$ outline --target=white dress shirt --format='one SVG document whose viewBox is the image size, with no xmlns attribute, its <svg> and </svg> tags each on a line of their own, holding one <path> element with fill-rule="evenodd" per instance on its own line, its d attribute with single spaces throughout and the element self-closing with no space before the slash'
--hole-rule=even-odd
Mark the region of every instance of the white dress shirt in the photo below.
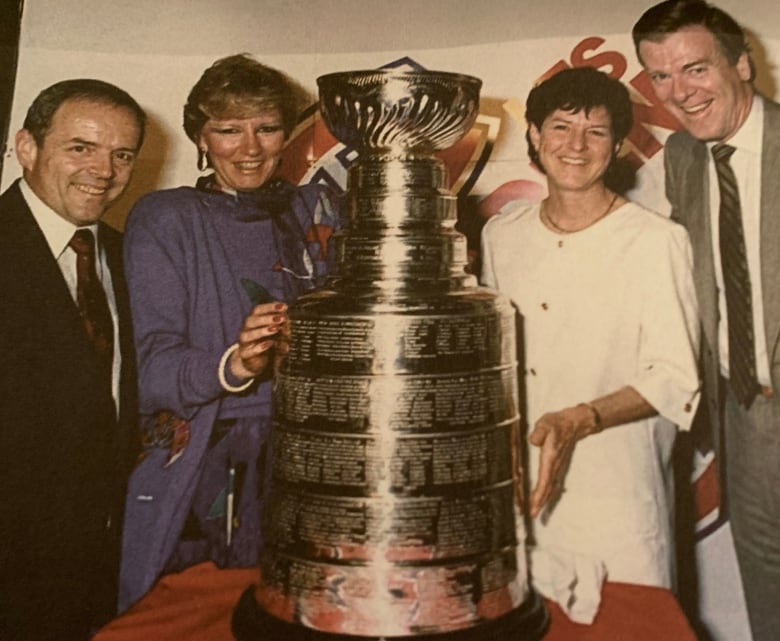
<svg viewBox="0 0 780 641">
<path fill-rule="evenodd" d="M 761 97 L 755 95 L 750 113 L 740 129 L 727 143 L 736 148 L 729 162 L 737 179 L 751 288 L 757 376 L 760 383 L 766 386 L 771 386 L 764 321 L 760 252 L 760 214 L 762 147 L 764 105 Z M 727 378 L 729 373 L 728 329 L 727 312 L 719 242 L 719 218 L 720 196 L 717 176 L 711 150 L 715 143 L 707 145 L 710 151 L 709 160 L 710 209 L 714 263 L 718 293 L 719 317 L 718 336 L 721 373 Z"/>
</svg>

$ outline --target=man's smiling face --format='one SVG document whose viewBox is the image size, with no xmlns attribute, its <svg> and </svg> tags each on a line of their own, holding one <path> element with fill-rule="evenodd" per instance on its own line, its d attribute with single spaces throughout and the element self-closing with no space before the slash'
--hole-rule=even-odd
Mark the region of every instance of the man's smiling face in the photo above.
<svg viewBox="0 0 780 641">
<path fill-rule="evenodd" d="M 124 191 L 131 177 L 140 143 L 140 127 L 133 113 L 124 107 L 83 99 L 71 99 L 62 103 L 55 113 L 40 147 L 29 131 L 22 129 L 16 136 L 16 151 L 26 180 L 37 196 L 55 212 L 75 225 L 81 226 L 95 223 Z"/>
<path fill-rule="evenodd" d="M 743 53 L 734 65 L 729 62 L 714 35 L 704 27 L 696 25 L 665 36 L 662 40 L 643 40 L 639 45 L 639 55 L 646 71 L 651 78 L 656 95 L 671 113 L 676 116 L 692 136 L 704 141 L 723 142 L 732 137 L 745 121 L 752 105 L 753 91 L 750 81 L 751 72 L 748 54 Z"/>
</svg>

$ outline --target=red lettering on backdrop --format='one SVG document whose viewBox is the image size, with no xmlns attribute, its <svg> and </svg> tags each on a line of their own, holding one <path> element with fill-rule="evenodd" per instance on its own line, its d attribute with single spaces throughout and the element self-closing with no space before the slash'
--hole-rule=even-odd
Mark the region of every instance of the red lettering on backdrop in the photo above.
<svg viewBox="0 0 780 641">
<path fill-rule="evenodd" d="M 627 69 L 627 64 L 624 56 L 618 52 L 614 51 L 601 52 L 593 56 L 586 56 L 586 53 L 594 51 L 604 43 L 605 39 L 598 37 L 588 37 L 580 41 L 572 50 L 569 63 L 561 59 L 539 78 L 539 83 L 566 68 L 588 66 L 602 70 L 613 78 L 620 79 Z M 609 66 L 609 72 L 602 67 Z"/>
<path fill-rule="evenodd" d="M 648 125 L 658 126 L 672 130 L 678 130 L 683 128 L 677 118 L 664 108 L 662 104 L 658 101 L 652 88 L 651 80 L 647 73 L 642 71 L 629 81 L 631 86 L 650 103 L 650 106 L 633 104 L 636 112 L 637 108 L 641 121 Z"/>
<path fill-rule="evenodd" d="M 594 67 L 603 71 L 615 79 L 621 79 L 627 68 L 627 63 L 625 57 L 618 52 L 614 51 L 603 52 L 590 57 L 585 56 L 586 52 L 594 51 L 604 44 L 605 39 L 598 37 L 590 37 L 584 39 L 573 48 L 571 55 L 571 63 L 573 67 L 588 66 Z M 607 65 L 611 66 L 611 70 L 608 73 L 603 67 Z"/>
</svg>

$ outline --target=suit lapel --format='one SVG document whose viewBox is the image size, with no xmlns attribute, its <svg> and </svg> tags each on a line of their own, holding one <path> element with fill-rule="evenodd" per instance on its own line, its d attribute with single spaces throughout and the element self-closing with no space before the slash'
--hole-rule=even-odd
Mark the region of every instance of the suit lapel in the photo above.
<svg viewBox="0 0 780 641">
<path fill-rule="evenodd" d="M 691 175 L 686 177 L 685 183 L 687 186 L 685 207 L 690 211 L 686 214 L 688 226 L 694 249 L 694 275 L 703 332 L 708 343 L 713 349 L 717 351 L 718 339 L 717 329 L 718 321 L 718 307 L 714 257 L 712 242 L 712 223 L 710 213 L 709 193 L 708 150 L 703 143 L 695 142 L 691 150 L 692 156 Z"/>
<path fill-rule="evenodd" d="M 4 268 L 13 270 L 13 276 L 16 280 L 15 293 L 16 303 L 10 313 L 17 314 L 20 321 L 32 323 L 56 348 L 48 347 L 61 358 L 65 358 L 81 367 L 97 368 L 76 304 L 73 299 L 57 262 L 50 250 L 45 238 L 16 184 L 8 190 L 9 205 L 5 210 L 6 255 L 9 263 Z"/>
<path fill-rule="evenodd" d="M 765 108 L 762 159 L 760 226 L 761 240 L 761 264 L 765 330 L 766 334 L 768 356 L 771 367 L 780 335 L 780 170 L 780 112 L 780 105 L 764 100 Z"/>
<path fill-rule="evenodd" d="M 117 309 L 119 338 L 121 358 L 120 387 L 120 412 L 135 405 L 135 380 L 136 376 L 135 357 L 129 298 L 126 281 L 124 276 L 121 233 L 101 222 L 99 232 L 106 255 L 107 262 L 111 275 L 114 297 Z"/>
<path fill-rule="evenodd" d="M 17 187 L 18 200 L 8 209 L 9 257 L 19 283 L 25 287 L 30 309 L 41 309 L 47 316 L 54 315 L 62 325 L 63 315 L 67 323 L 73 322 L 75 327 L 82 329 L 76 305 L 71 296 L 56 260 L 53 256 L 42 232 Z"/>
</svg>

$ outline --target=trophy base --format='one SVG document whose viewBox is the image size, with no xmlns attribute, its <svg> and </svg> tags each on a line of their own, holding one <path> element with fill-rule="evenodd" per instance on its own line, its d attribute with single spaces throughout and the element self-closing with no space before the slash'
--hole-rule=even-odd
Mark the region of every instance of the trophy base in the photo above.
<svg viewBox="0 0 780 641">
<path fill-rule="evenodd" d="M 254 588 L 250 587 L 242 595 L 233 614 L 232 621 L 232 631 L 236 641 L 265 641 L 271 639 L 283 639 L 287 641 L 508 641 L 539 641 L 546 631 L 549 623 L 549 616 L 542 600 L 536 592 L 531 591 L 526 601 L 519 607 L 498 619 L 470 628 L 441 633 L 391 637 L 361 636 L 328 633 L 283 621 L 263 611 L 254 599 Z"/>
</svg>

